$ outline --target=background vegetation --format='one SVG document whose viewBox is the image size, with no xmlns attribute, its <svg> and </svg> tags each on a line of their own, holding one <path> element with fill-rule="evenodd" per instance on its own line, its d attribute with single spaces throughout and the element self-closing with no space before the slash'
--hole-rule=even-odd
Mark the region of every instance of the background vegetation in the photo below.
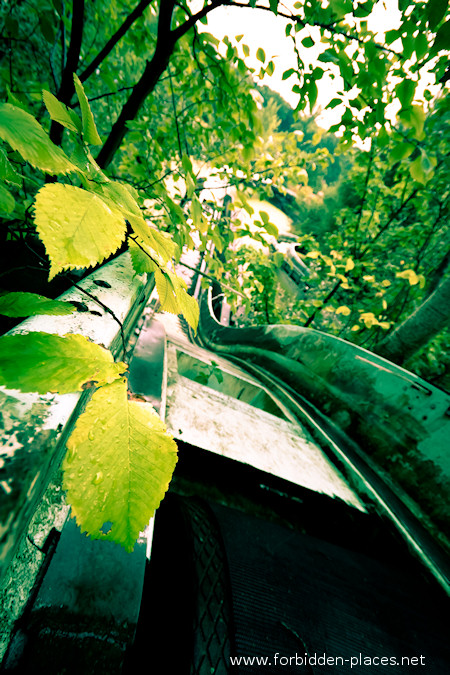
<svg viewBox="0 0 450 675">
<path fill-rule="evenodd" d="M 25 315 L 74 311 L 48 302 L 90 269 L 129 247 L 136 273 L 153 271 L 164 310 L 183 314 L 195 328 L 199 311 L 174 270 L 184 247 L 197 249 L 208 259 L 209 273 L 222 283 L 234 308 L 244 306 L 243 320 L 297 323 L 325 330 L 379 352 L 444 386 L 448 377 L 448 329 L 450 298 L 448 205 L 449 184 L 447 68 L 450 27 L 447 1 L 399 0 L 400 25 L 376 37 L 366 22 L 376 3 L 345 0 L 295 2 L 287 8 L 276 1 L 208 0 L 196 3 L 161 1 L 14 0 L 0 3 L 0 180 L 0 276 L 3 331 Z M 80 390 L 93 381 L 99 385 L 70 442 L 66 466 L 66 488 L 80 524 L 95 536 L 114 539 L 129 548 L 165 491 L 174 463 L 174 447 L 157 420 L 126 397 L 125 366 L 79 336 L 60 337 L 31 334 L 0 338 L 0 381 L 7 386 L 41 392 L 49 390 L 48 373 L 35 367 L 51 357 L 56 376 L 51 391 Z M 222 5 L 256 13 L 265 12 L 284 17 L 297 66 L 282 73 L 299 99 L 294 111 L 260 82 L 276 68 L 262 44 L 254 55 L 258 68 L 246 66 L 250 50 L 236 22 L 236 34 L 219 42 L 204 26 L 208 15 Z M 309 288 L 296 301 L 277 287 L 283 255 L 242 248 L 236 242 L 249 235 L 262 245 L 278 233 L 265 210 L 256 214 L 253 229 L 241 214 L 253 212 L 250 197 L 268 198 L 291 217 L 310 271 Z M 148 462 L 165 464 L 160 484 L 147 486 L 152 498 L 131 521 L 117 511 L 118 496 L 109 487 L 121 481 L 97 468 L 94 476 L 86 475 L 86 459 L 99 447 L 113 447 L 118 438 L 126 437 L 120 474 L 124 485 L 146 473 L 132 434 L 147 427 Z M 327 107 L 340 112 L 340 121 L 325 134 L 312 117 L 327 72 L 339 83 Z M 94 423 L 105 397 L 112 402 L 120 420 L 128 420 L 128 434 Z M 233 187 L 233 203 L 205 192 L 205 185 L 214 177 L 216 188 Z M 87 366 L 76 382 L 66 377 L 77 358 Z M 307 65 L 306 52 L 319 43 L 322 50 L 315 65 Z M 111 503 L 99 507 L 98 497 L 107 492 Z M 428 90 L 420 86 L 425 71 L 431 83 Z M 158 444 L 163 436 L 166 455 Z"/>
</svg>

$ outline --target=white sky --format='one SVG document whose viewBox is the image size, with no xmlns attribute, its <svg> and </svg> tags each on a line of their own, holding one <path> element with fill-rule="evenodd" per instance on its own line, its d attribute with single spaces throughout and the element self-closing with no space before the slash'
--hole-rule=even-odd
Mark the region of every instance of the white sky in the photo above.
<svg viewBox="0 0 450 675">
<path fill-rule="evenodd" d="M 209 13 L 207 26 L 201 26 L 201 30 L 208 31 L 221 40 L 226 36 L 235 44 L 235 36 L 243 34 L 240 45 L 247 44 L 250 49 L 250 56 L 245 58 L 246 64 L 259 70 L 261 63 L 255 58 L 258 47 L 264 48 L 267 60 L 273 60 L 276 68 L 272 77 L 265 77 L 262 82 L 278 92 L 295 108 L 298 101 L 298 94 L 292 93 L 292 86 L 296 83 L 295 76 L 283 81 L 282 76 L 284 71 L 290 68 L 296 68 L 296 59 L 291 38 L 286 38 L 285 29 L 288 20 L 276 16 L 270 12 L 248 8 L 220 7 Z M 368 27 L 377 34 L 398 27 L 400 14 L 396 0 L 381 0 L 376 6 L 369 19 Z M 327 46 L 320 44 L 320 35 L 318 30 L 306 28 L 297 34 L 297 43 L 300 55 L 305 64 L 316 64 L 317 57 Z M 320 82 L 318 99 L 315 109 L 322 108 L 332 99 L 340 87 L 339 78 L 333 79 L 326 75 Z M 326 129 L 335 122 L 338 116 L 336 109 L 323 112 L 319 121 Z M 317 46 L 307 49 L 301 45 L 301 41 L 308 35 L 317 40 Z M 379 39 L 383 39 L 384 35 L 380 34 Z"/>
</svg>

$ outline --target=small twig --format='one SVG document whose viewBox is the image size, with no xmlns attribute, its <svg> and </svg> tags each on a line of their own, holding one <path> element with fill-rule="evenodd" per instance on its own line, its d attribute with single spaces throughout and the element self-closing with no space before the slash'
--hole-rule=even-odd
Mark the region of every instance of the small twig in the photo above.
<svg viewBox="0 0 450 675">
<path fill-rule="evenodd" d="M 180 261 L 178 264 L 197 273 L 202 276 L 212 281 L 220 284 L 220 286 L 227 290 L 246 299 L 245 294 L 220 281 L 210 275 L 195 268 L 187 264 Z"/>
<path fill-rule="evenodd" d="M 126 344 L 124 332 L 122 323 L 111 309 L 100 300 L 94 295 L 87 291 L 76 283 L 66 272 L 61 275 L 70 280 L 72 284 L 78 290 L 94 301 L 108 313 L 116 322 L 119 325 L 121 337 L 123 353 L 126 354 Z"/>
</svg>

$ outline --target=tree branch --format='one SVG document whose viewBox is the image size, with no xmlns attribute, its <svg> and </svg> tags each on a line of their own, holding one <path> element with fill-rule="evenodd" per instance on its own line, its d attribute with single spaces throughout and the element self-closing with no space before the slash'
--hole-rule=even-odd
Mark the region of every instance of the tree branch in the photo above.
<svg viewBox="0 0 450 675">
<path fill-rule="evenodd" d="M 70 42 L 65 65 L 62 73 L 60 86 L 56 97 L 65 104 L 69 104 L 74 92 L 73 72 L 74 74 L 77 68 L 80 56 L 84 23 L 84 0 L 73 0 L 71 31 Z M 64 128 L 59 123 L 52 121 L 50 132 L 50 139 L 57 145 L 61 144 Z"/>
<path fill-rule="evenodd" d="M 127 17 L 120 27 L 108 41 L 103 48 L 79 76 L 81 82 L 87 80 L 113 49 L 118 42 L 123 37 L 134 22 L 141 17 L 144 11 L 150 4 L 152 0 L 142 0 Z"/>
</svg>

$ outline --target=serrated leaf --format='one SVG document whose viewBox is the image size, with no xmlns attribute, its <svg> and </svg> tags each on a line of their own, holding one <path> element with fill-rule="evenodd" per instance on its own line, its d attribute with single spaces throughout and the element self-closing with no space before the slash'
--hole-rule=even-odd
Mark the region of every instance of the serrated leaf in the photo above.
<svg viewBox="0 0 450 675">
<path fill-rule="evenodd" d="M 6 335 L 0 338 L 0 383 L 10 388 L 43 394 L 49 392 L 63 394 L 82 390 L 84 385 L 90 382 L 95 382 L 100 385 L 112 382 L 121 376 L 127 367 L 124 363 L 115 363 L 110 352 L 81 335 L 73 334 L 62 336 L 39 332 L 31 332 L 27 334 Z"/>
<path fill-rule="evenodd" d="M 155 282 L 162 309 L 170 313 L 183 315 L 191 327 L 196 331 L 199 318 L 199 309 L 197 301 L 187 293 L 185 282 L 175 274 L 166 270 L 155 270 Z"/>
<path fill-rule="evenodd" d="M 5 214 L 9 214 L 13 212 L 15 207 L 15 200 L 13 196 L 6 187 L 0 184 L 0 212 Z"/>
<path fill-rule="evenodd" d="M 143 219 L 142 213 L 137 202 L 126 185 L 117 181 L 109 181 L 109 180 L 99 185 L 96 191 L 104 198 L 110 199 L 115 207 L 118 207 L 124 214 L 126 216 L 136 217 L 140 219 Z"/>
<path fill-rule="evenodd" d="M 45 247 L 51 263 L 49 280 L 64 269 L 89 267 L 101 262 L 117 250 L 124 238 L 126 230 L 125 219 L 119 211 L 113 211 L 99 196 L 76 187 L 54 183 L 46 185 L 38 191 L 35 201 L 35 220 L 38 233 Z"/>
<path fill-rule="evenodd" d="M 101 145 L 102 143 L 97 130 L 92 112 L 86 95 L 82 84 L 77 75 L 74 72 L 74 80 L 75 88 L 80 105 L 82 116 L 82 127 L 83 137 L 86 143 L 93 145 Z"/>
<path fill-rule="evenodd" d="M 24 110 L 8 103 L 0 103 L 0 137 L 6 142 L 34 167 L 52 175 L 65 174 L 77 170 L 62 149 L 55 145 L 50 139 L 40 124 L 28 113 Z"/>
<path fill-rule="evenodd" d="M 93 538 L 113 541 L 131 552 L 140 532 L 145 529 L 167 490 L 177 461 L 177 446 L 166 430 L 165 426 L 148 403 L 128 399 L 126 381 L 122 379 L 96 390 L 83 415 L 79 417 L 74 431 L 67 444 L 68 452 L 63 464 L 64 475 L 63 482 L 72 511 L 79 526 Z"/>
<path fill-rule="evenodd" d="M 81 120 L 76 113 L 61 102 L 52 94 L 44 89 L 43 94 L 43 100 L 51 119 L 59 123 L 66 128 L 77 133 L 81 133 L 82 129 L 82 124 Z"/>
<path fill-rule="evenodd" d="M 139 246 L 134 239 L 129 239 L 129 251 L 131 256 L 133 268 L 137 274 L 147 273 L 151 273 L 157 270 L 159 266 L 153 259 L 154 255 L 153 251 L 147 247 L 143 241 L 139 241 Z"/>
<path fill-rule="evenodd" d="M 131 223 L 133 229 L 136 234 L 148 247 L 154 251 L 156 255 L 160 257 L 163 265 L 174 257 L 177 249 L 177 246 L 168 233 L 162 232 L 150 226 L 142 219 L 139 220 L 135 219 L 131 221 Z"/>
<path fill-rule="evenodd" d="M 76 310 L 75 306 L 67 302 L 53 300 L 37 294 L 26 292 L 11 292 L 9 293 L 0 294 L 0 314 L 11 317 L 24 317 L 43 314 L 50 315 L 67 315 L 72 313 Z"/>
</svg>

